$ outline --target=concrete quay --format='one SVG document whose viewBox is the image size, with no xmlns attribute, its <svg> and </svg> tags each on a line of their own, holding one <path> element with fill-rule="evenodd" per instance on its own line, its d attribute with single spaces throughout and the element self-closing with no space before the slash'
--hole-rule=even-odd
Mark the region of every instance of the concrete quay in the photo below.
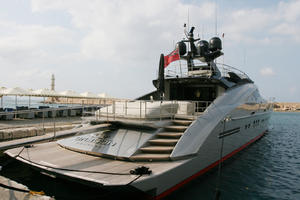
<svg viewBox="0 0 300 200">
<path fill-rule="evenodd" d="M 300 112 L 300 103 L 294 102 L 277 102 L 275 103 L 274 104 L 274 111 L 281 112 Z"/>
<path fill-rule="evenodd" d="M 3 141 L 13 140 L 23 138 L 38 136 L 53 132 L 57 132 L 74 128 L 74 127 L 79 125 L 82 121 L 80 117 L 73 117 L 71 118 L 56 118 L 55 120 L 51 119 L 41 119 L 19 120 L 15 120 L 3 122 L 0 123 L 0 142 Z"/>
<path fill-rule="evenodd" d="M 12 140 L 10 141 L 0 142 L 0 155 L 6 150 L 13 148 L 24 146 L 27 148 L 25 145 L 32 145 L 36 143 L 52 141 L 57 139 L 66 137 L 71 136 L 77 134 L 84 134 L 105 129 L 111 126 L 111 124 L 101 124 L 97 125 L 84 125 L 75 129 L 66 130 L 58 131 L 57 133 L 51 132 L 43 135 L 20 139 Z M 7 178 L 0 175 L 0 200 L 54 200 L 54 198 L 47 196 L 43 195 L 40 191 L 31 191 L 25 186 Z M 25 128 L 20 128 L 23 129 Z"/>
<path fill-rule="evenodd" d="M 47 133 L 57 131 L 66 130 L 74 128 L 74 125 L 60 125 L 55 127 L 51 126 L 39 127 L 33 127 L 19 128 L 15 128 L 0 130 L 0 141 L 4 141 L 17 139 L 29 137 L 38 136 L 43 135 Z"/>
<path fill-rule="evenodd" d="M 111 124 L 101 124 L 97 125 L 92 125 L 84 126 L 79 128 L 62 131 L 56 132 L 55 134 L 52 132 L 48 133 L 44 135 L 26 138 L 18 139 L 9 141 L 1 142 L 0 143 L 0 153 L 6 150 L 13 148 L 24 146 L 30 144 L 38 143 L 43 142 L 52 141 L 56 139 L 72 136 L 76 134 L 84 134 L 89 133 L 100 130 L 105 129 L 111 126 Z"/>
</svg>

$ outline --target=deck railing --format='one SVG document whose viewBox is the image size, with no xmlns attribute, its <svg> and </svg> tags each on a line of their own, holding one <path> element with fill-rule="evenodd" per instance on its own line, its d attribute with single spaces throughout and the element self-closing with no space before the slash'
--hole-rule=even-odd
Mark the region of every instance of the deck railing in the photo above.
<svg viewBox="0 0 300 200">
<path fill-rule="evenodd" d="M 104 107 L 100 109 L 96 112 L 96 118 L 111 118 L 115 119 L 116 118 L 153 119 L 158 119 L 173 118 L 177 116 L 182 116 L 195 117 L 201 114 L 210 105 L 211 101 L 144 101 L 146 100 L 140 101 L 134 101 L 122 100 L 120 101 L 115 101 L 109 106 Z"/>
<path fill-rule="evenodd" d="M 213 74 L 213 68 L 204 63 L 194 63 L 194 65 L 191 69 L 191 71 L 187 71 L 187 64 L 179 62 L 181 63 L 174 64 L 169 67 L 165 70 L 166 77 L 185 77 L 192 76 L 207 77 L 211 77 Z M 220 72 L 222 77 L 229 77 L 229 72 L 233 72 L 242 79 L 250 79 L 247 74 L 240 70 L 236 68 L 226 64 L 222 63 L 216 63 L 217 67 L 218 68 Z"/>
<path fill-rule="evenodd" d="M 93 106 L 80 106 L 72 107 L 50 108 L 26 110 L 18 110 L 6 112 L 0 111 L 0 141 L 4 141 L 13 139 L 17 139 L 27 137 L 44 135 L 47 133 L 53 134 L 53 139 L 56 139 L 58 131 L 66 130 L 70 126 L 74 127 L 74 122 L 78 123 L 88 122 L 94 120 L 129 119 L 138 119 L 142 121 L 151 120 L 173 119 L 182 117 L 184 118 L 195 119 L 212 103 L 208 101 L 144 101 L 116 100 L 110 105 L 102 106 L 101 108 Z"/>
</svg>

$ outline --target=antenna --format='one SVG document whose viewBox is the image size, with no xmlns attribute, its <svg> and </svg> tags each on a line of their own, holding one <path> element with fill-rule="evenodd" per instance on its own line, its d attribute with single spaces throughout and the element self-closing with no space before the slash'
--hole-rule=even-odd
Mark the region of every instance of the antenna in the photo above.
<svg viewBox="0 0 300 200">
<path fill-rule="evenodd" d="M 188 35 L 186 27 L 186 23 L 184 23 L 184 33 L 187 39 Z"/>
<path fill-rule="evenodd" d="M 226 55 L 223 55 L 222 58 L 222 68 L 224 72 L 224 70 L 225 56 Z M 226 34 L 222 33 L 223 47 L 224 49 L 225 45 L 224 46 L 225 43 L 225 35 Z"/>
<path fill-rule="evenodd" d="M 218 10 L 217 9 L 217 0 L 215 0 L 215 35 L 217 35 L 217 19 L 218 21 L 217 14 Z"/>
<path fill-rule="evenodd" d="M 188 10 L 188 17 L 187 15 L 188 19 L 187 22 L 188 30 L 190 30 L 189 21 L 189 7 Z"/>
</svg>

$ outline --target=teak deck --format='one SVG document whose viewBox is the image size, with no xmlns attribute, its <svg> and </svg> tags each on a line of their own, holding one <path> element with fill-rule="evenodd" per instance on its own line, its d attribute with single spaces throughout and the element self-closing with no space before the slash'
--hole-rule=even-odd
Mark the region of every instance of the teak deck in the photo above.
<svg viewBox="0 0 300 200">
<path fill-rule="evenodd" d="M 43 144 L 37 144 L 30 148 L 25 148 L 17 159 L 27 163 L 37 168 L 42 171 L 46 171 L 61 176 L 73 178 L 77 181 L 91 185 L 108 185 L 112 186 L 117 185 L 125 185 L 129 183 L 137 177 L 137 175 L 115 175 L 92 173 L 68 171 L 65 171 L 57 169 L 53 169 L 35 164 L 36 163 L 53 167 L 60 168 L 95 171 L 118 173 L 130 173 L 130 171 L 140 166 L 144 166 L 149 167 L 152 172 L 151 176 L 162 173 L 181 164 L 185 160 L 177 161 L 149 162 L 136 162 L 116 160 L 88 155 L 68 150 L 61 147 L 54 142 Z M 6 153 L 13 157 L 17 155 L 23 148 L 17 148 L 6 151 Z M 146 175 L 136 181 L 139 181 L 150 176 Z M 30 160 L 26 162 L 23 158 Z"/>
</svg>

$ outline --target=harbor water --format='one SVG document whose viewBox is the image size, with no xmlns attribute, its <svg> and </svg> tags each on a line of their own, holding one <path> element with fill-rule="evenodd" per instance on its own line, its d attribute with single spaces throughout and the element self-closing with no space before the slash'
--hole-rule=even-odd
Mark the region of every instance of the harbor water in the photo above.
<svg viewBox="0 0 300 200">
<path fill-rule="evenodd" d="M 273 113 L 270 122 L 269 132 L 265 136 L 236 155 L 225 163 L 222 167 L 221 186 L 221 200 L 269 200 L 273 199 L 284 200 L 300 200 L 300 113 Z M 98 189 L 93 189 L 82 186 L 78 184 L 67 184 L 61 180 L 51 178 L 47 176 L 43 176 L 38 173 L 23 167 L 20 164 L 12 162 L 1 170 L 1 175 L 14 179 L 26 185 L 32 190 L 43 191 L 49 196 L 53 196 L 57 199 L 114 199 L 113 194 L 105 194 Z M 173 199 L 177 200 L 188 199 L 214 199 L 215 195 L 215 188 L 218 178 L 216 170 L 212 170 L 205 175 L 194 180 L 168 197 L 167 199 Z M 6 162 L 6 158 L 2 158 L 1 163 Z"/>
<path fill-rule="evenodd" d="M 300 113 L 273 113 L 270 122 L 269 133 L 255 143 L 251 145 L 225 163 L 222 169 L 221 186 L 221 199 L 232 200 L 299 200 L 300 198 Z M 194 181 L 186 187 L 173 194 L 169 199 L 214 199 L 217 180 L 217 171 L 214 171 L 201 178 Z"/>
</svg>

